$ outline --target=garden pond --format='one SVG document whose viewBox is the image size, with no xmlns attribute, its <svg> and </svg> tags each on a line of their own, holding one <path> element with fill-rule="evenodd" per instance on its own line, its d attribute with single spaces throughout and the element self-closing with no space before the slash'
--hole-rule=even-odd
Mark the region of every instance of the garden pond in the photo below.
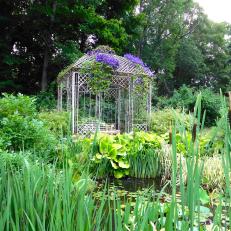
<svg viewBox="0 0 231 231">
<path fill-rule="evenodd" d="M 141 179 L 128 177 L 120 179 L 110 178 L 97 181 L 97 185 L 95 190 L 94 197 L 98 199 L 103 198 L 102 194 L 106 195 L 109 200 L 113 205 L 115 199 L 120 200 L 122 212 L 126 208 L 126 204 L 128 201 L 134 210 L 136 205 L 137 200 L 141 200 L 144 205 L 147 204 L 152 203 L 157 206 L 161 210 L 164 215 L 159 218 L 163 226 L 166 220 L 165 215 L 169 209 L 171 204 L 172 196 L 170 181 L 163 186 L 160 178 L 156 179 Z M 214 225 L 213 221 L 218 211 L 223 211 L 221 214 L 225 211 L 227 211 L 227 207 L 225 203 L 226 202 L 222 202 L 222 207 L 218 208 L 221 201 L 220 195 L 216 193 L 207 194 L 207 192 L 201 188 L 199 197 L 201 206 L 200 204 L 199 210 L 195 207 L 195 216 L 199 218 L 200 225 L 198 226 L 197 219 L 195 219 L 194 228 L 193 230 L 211 230 Z M 185 216 L 189 216 L 189 211 L 182 211 L 181 202 L 181 197 L 180 190 L 178 187 L 176 195 L 176 199 L 178 218 L 178 222 L 177 226 L 180 231 L 181 229 L 181 217 Z M 229 220 L 228 216 L 222 215 L 221 223 L 224 229 L 221 230 L 229 230 Z"/>
</svg>

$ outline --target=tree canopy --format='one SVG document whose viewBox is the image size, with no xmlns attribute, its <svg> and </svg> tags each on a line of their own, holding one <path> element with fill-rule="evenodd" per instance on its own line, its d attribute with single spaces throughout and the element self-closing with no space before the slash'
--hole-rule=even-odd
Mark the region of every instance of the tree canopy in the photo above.
<svg viewBox="0 0 231 231">
<path fill-rule="evenodd" d="M 0 39 L 0 91 L 22 92 L 32 94 L 46 89 L 56 78 L 61 69 L 72 63 L 85 52 L 99 45 L 110 45 L 118 54 L 130 52 L 141 57 L 155 72 L 157 77 L 156 83 L 159 94 L 170 95 L 178 88 L 184 85 L 196 87 L 209 87 L 218 92 L 221 87 L 224 91 L 231 88 L 231 26 L 227 23 L 217 23 L 210 21 L 199 6 L 191 0 L 118 0 L 36 0 L 32 1 L 24 0 L 9 0 L 0 2 L 0 28 L 2 32 Z"/>
</svg>

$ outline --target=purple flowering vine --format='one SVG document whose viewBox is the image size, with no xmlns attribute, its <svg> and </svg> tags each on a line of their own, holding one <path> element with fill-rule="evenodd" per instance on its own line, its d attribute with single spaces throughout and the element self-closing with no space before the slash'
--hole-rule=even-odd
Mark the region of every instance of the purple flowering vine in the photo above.
<svg viewBox="0 0 231 231">
<path fill-rule="evenodd" d="M 152 77 L 154 74 L 148 66 L 138 57 L 131 54 L 125 54 L 124 57 L 133 63 L 137 64 L 142 66 L 145 73 Z"/>
<path fill-rule="evenodd" d="M 131 54 L 125 54 L 124 57 L 132 62 L 136 64 L 138 64 L 142 66 L 144 66 L 144 62 L 138 57 L 135 56 Z"/>
<path fill-rule="evenodd" d="M 119 62 L 116 58 L 111 55 L 102 53 L 97 53 L 96 56 L 96 61 L 99 62 L 106 64 L 110 66 L 114 69 L 118 68 L 119 66 Z"/>
</svg>

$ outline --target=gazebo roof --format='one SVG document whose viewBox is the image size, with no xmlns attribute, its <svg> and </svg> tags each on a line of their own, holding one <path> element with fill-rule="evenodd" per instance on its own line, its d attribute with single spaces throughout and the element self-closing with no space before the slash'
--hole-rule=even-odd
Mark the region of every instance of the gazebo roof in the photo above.
<svg viewBox="0 0 231 231">
<path fill-rule="evenodd" d="M 131 61 L 124 57 L 116 55 L 117 54 L 110 54 L 110 56 L 112 56 L 118 60 L 119 62 L 119 66 L 116 70 L 117 73 L 123 75 L 137 74 L 148 75 L 145 71 L 141 65 L 136 65 Z M 83 64 L 90 61 L 94 61 L 96 58 L 96 54 L 90 55 L 86 54 L 83 56 L 74 63 L 73 68 L 77 69 L 81 69 L 83 66 Z M 106 52 L 105 54 L 107 54 Z"/>
<path fill-rule="evenodd" d="M 105 54 L 118 60 L 119 64 L 119 66 L 115 69 L 115 73 L 118 75 L 123 76 L 128 76 L 133 74 L 146 76 L 150 76 L 151 71 L 150 70 L 150 69 L 143 65 L 135 63 L 128 59 L 128 58 L 117 55 L 114 52 L 108 51 L 95 50 L 95 51 L 85 54 L 74 63 L 69 66 L 59 73 L 58 77 L 58 81 L 60 80 L 67 75 L 72 71 L 77 71 L 81 69 L 84 65 L 84 63 L 90 62 L 96 60 L 97 53 L 98 54 Z"/>
</svg>

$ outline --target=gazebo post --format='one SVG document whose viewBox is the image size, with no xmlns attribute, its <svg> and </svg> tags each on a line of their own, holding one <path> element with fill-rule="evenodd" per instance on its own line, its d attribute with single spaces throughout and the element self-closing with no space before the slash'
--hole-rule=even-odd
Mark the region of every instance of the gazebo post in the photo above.
<svg viewBox="0 0 231 231">
<path fill-rule="evenodd" d="M 72 111 L 71 109 L 72 121 L 72 132 L 74 135 L 75 131 L 75 100 L 76 96 L 75 93 L 76 95 L 75 88 L 75 72 L 72 72 L 71 91 L 71 105 Z"/>
<path fill-rule="evenodd" d="M 77 78 L 75 74 L 76 82 L 76 103 L 75 101 L 76 107 L 76 117 L 75 115 L 76 123 L 76 133 L 78 133 L 79 117 L 79 94 L 80 96 L 79 91 L 79 73 L 75 73 L 77 74 Z"/>
<path fill-rule="evenodd" d="M 133 78 L 131 78 L 131 89 L 130 93 L 131 97 L 131 131 L 133 131 L 134 116 L 134 104 L 133 95 L 134 97 L 133 91 L 134 85 Z"/>
<path fill-rule="evenodd" d="M 127 126 L 127 131 L 130 132 L 132 131 L 132 112 L 133 114 L 132 109 L 133 111 L 132 106 L 133 102 L 132 97 L 132 78 L 129 79 L 128 95 L 128 117 L 127 115 L 128 119 L 127 117 L 128 121 L 127 124 L 128 128 Z"/>
<path fill-rule="evenodd" d="M 148 131 L 150 128 L 150 121 L 152 109 L 152 85 L 150 81 L 149 86 L 148 92 L 147 103 L 147 117 L 148 127 Z"/>
<path fill-rule="evenodd" d="M 102 92 L 100 92 L 99 95 L 99 120 L 102 119 L 102 102 L 103 104 L 102 100 L 103 96 L 102 98 Z"/>
<path fill-rule="evenodd" d="M 95 112 L 95 117 L 100 120 L 101 116 L 101 93 L 97 93 L 96 95 L 96 99 Z"/>
<path fill-rule="evenodd" d="M 72 89 L 71 82 L 72 84 L 71 77 L 73 75 L 69 76 L 68 76 L 66 80 L 66 87 L 67 93 L 67 97 L 66 102 L 67 100 L 66 108 L 67 106 L 67 111 L 70 111 L 71 109 L 71 99 Z"/>
<path fill-rule="evenodd" d="M 62 88 L 62 83 L 59 83 L 58 88 L 58 98 L 57 107 L 58 111 L 62 111 L 62 102 L 63 98 L 62 100 L 63 93 Z"/>
<path fill-rule="evenodd" d="M 91 91 L 89 94 L 90 101 L 89 104 L 89 117 L 91 117 L 92 104 L 91 103 Z"/>
<path fill-rule="evenodd" d="M 117 99 L 118 105 L 118 110 L 117 108 L 118 112 L 118 117 L 117 115 L 118 123 L 118 130 L 122 129 L 121 128 L 121 90 L 119 87 L 118 92 L 118 101 Z"/>
</svg>

